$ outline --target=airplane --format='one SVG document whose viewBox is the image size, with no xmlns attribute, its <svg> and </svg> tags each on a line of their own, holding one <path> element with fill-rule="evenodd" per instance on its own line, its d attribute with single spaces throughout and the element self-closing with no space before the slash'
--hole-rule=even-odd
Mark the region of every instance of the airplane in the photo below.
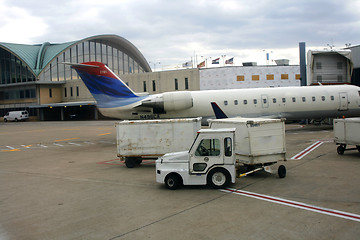
<svg viewBox="0 0 360 240">
<path fill-rule="evenodd" d="M 290 120 L 316 119 L 360 116 L 360 87 L 348 85 L 307 86 L 295 87 L 262 88 L 217 90 L 187 91 L 177 91 L 154 94 L 135 93 L 116 75 L 104 64 L 99 62 L 86 62 L 81 64 L 65 63 L 75 69 L 97 102 L 97 107 L 104 116 L 125 120 L 134 119 L 158 119 L 202 117 L 203 124 L 207 124 L 207 119 L 214 118 L 214 114 L 212 102 L 217 104 L 222 110 L 224 115 L 228 117 L 248 117 L 283 118 Z"/>
</svg>

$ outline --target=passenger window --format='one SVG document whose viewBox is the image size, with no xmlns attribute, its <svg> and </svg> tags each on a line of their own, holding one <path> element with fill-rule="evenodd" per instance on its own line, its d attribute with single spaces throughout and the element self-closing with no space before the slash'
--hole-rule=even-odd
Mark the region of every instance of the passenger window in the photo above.
<svg viewBox="0 0 360 240">
<path fill-rule="evenodd" d="M 322 101 L 325 101 L 325 96 L 322 96 Z"/>
<path fill-rule="evenodd" d="M 234 100 L 234 105 L 238 105 L 238 100 Z"/>
<path fill-rule="evenodd" d="M 229 137 L 225 138 L 224 140 L 225 156 L 229 157 L 232 156 L 232 139 Z"/>
<path fill-rule="evenodd" d="M 199 145 L 195 152 L 195 156 L 219 156 L 220 154 L 220 140 L 218 139 L 203 139 Z"/>
<path fill-rule="evenodd" d="M 292 99 L 292 102 L 296 102 L 296 98 L 294 96 Z"/>
<path fill-rule="evenodd" d="M 316 101 L 316 99 L 314 95 L 312 98 L 312 101 Z"/>
<path fill-rule="evenodd" d="M 285 103 L 286 103 L 286 98 L 282 98 L 282 102 Z"/>
<path fill-rule="evenodd" d="M 245 106 L 247 104 L 247 100 L 245 100 L 243 102 Z"/>
<path fill-rule="evenodd" d="M 331 96 L 331 100 L 334 101 L 334 96 Z"/>
<path fill-rule="evenodd" d="M 273 98 L 273 103 L 276 103 L 276 98 Z"/>
<path fill-rule="evenodd" d="M 254 104 L 257 104 L 257 99 L 255 99 L 253 100 Z"/>
<path fill-rule="evenodd" d="M 306 102 L 306 97 L 302 97 L 302 101 L 305 102 Z"/>
<path fill-rule="evenodd" d="M 263 103 L 266 104 L 267 103 L 267 99 L 263 99 Z"/>
<path fill-rule="evenodd" d="M 225 100 L 224 103 L 225 106 L 228 105 L 228 101 Z"/>
</svg>

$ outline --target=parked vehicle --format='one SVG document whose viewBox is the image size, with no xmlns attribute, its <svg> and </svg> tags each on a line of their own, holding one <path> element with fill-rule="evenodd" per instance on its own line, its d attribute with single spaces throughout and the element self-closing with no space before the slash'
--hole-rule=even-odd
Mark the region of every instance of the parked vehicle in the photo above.
<svg viewBox="0 0 360 240">
<path fill-rule="evenodd" d="M 153 159 L 155 160 L 166 153 L 171 152 L 182 151 L 190 148 L 193 139 L 195 139 L 197 131 L 201 128 L 201 118 L 189 118 L 187 119 L 150 120 L 123 121 L 115 123 L 117 138 L 117 156 L 125 160 L 125 163 L 128 168 L 132 168 L 141 163 L 143 159 Z"/>
<path fill-rule="evenodd" d="M 286 160 L 285 136 L 284 123 L 284 119 L 259 119 L 229 118 L 225 119 L 209 120 L 210 125 L 210 129 L 202 129 L 197 132 L 197 136 L 188 151 L 169 153 L 159 158 L 156 162 L 156 181 L 160 183 L 164 183 L 168 188 L 173 190 L 178 188 L 181 184 L 188 185 L 209 185 L 215 188 L 223 188 L 230 184 L 235 182 L 236 174 L 236 165 L 241 164 L 247 166 L 247 171 L 238 176 L 243 177 L 260 170 L 271 170 L 270 166 L 280 161 Z M 284 165 L 278 166 L 278 176 L 283 179 L 286 175 L 286 169 Z"/>
<path fill-rule="evenodd" d="M 4 117 L 4 120 L 5 122 L 10 121 L 20 121 L 29 119 L 29 115 L 27 111 L 25 110 L 23 111 L 11 111 L 7 113 Z"/>
<path fill-rule="evenodd" d="M 337 149 L 337 153 L 340 155 L 344 154 L 345 151 L 350 150 L 355 150 L 357 149 L 360 153 L 360 118 L 347 118 L 345 119 L 334 119 L 334 123 L 333 127 L 334 133 L 334 142 L 338 145 Z M 352 148 L 347 148 L 348 145 L 353 145 L 356 147 Z"/>
<path fill-rule="evenodd" d="M 222 188 L 227 186 L 231 183 L 235 183 L 236 175 L 235 163 L 234 142 L 235 128 L 229 129 L 202 129 L 197 132 L 197 136 L 191 146 L 190 150 L 180 152 L 168 153 L 156 160 L 156 181 L 159 183 L 164 183 L 168 189 L 175 190 L 181 185 L 204 185 L 208 184 L 215 188 Z"/>
</svg>

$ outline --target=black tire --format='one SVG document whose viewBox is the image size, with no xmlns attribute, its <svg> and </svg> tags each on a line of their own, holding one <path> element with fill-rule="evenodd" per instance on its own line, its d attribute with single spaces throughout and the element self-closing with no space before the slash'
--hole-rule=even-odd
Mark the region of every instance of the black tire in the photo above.
<svg viewBox="0 0 360 240">
<path fill-rule="evenodd" d="M 5 117 L 4 120 L 4 122 L 7 122 L 8 121 Z"/>
<path fill-rule="evenodd" d="M 127 168 L 134 168 L 136 165 L 136 158 L 130 157 L 126 157 L 125 160 L 125 164 Z"/>
<path fill-rule="evenodd" d="M 172 173 L 168 174 L 165 178 L 165 184 L 167 188 L 171 190 L 175 190 L 179 188 L 179 187 L 182 183 L 181 177 L 178 175 L 174 173 Z"/>
<path fill-rule="evenodd" d="M 284 165 L 280 165 L 278 168 L 278 174 L 279 178 L 285 178 L 286 176 L 286 167 Z"/>
<path fill-rule="evenodd" d="M 219 189 L 227 187 L 230 183 L 231 176 L 230 175 L 228 171 L 222 168 L 216 168 L 212 170 L 211 170 L 207 177 L 207 183 L 212 187 L 216 189 Z"/>
<path fill-rule="evenodd" d="M 337 152 L 339 155 L 343 155 L 345 151 L 345 147 L 342 145 L 340 145 L 339 147 L 338 145 Z"/>
<path fill-rule="evenodd" d="M 15 118 L 15 122 L 18 122 L 18 120 L 19 119 Z"/>
<path fill-rule="evenodd" d="M 356 145 L 357 150 L 360 152 L 360 145 Z"/>
</svg>

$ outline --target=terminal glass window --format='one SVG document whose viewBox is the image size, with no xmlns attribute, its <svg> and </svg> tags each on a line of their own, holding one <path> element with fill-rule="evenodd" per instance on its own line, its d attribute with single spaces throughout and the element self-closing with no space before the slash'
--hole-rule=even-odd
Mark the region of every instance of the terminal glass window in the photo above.
<svg viewBox="0 0 360 240">
<path fill-rule="evenodd" d="M 188 78 L 185 78 L 185 88 L 186 90 L 189 89 L 189 83 Z"/>
<path fill-rule="evenodd" d="M 200 143 L 195 152 L 195 156 L 219 156 L 220 154 L 220 140 L 218 139 L 203 139 Z"/>
<path fill-rule="evenodd" d="M 175 90 L 178 90 L 178 79 L 176 78 L 174 79 L 175 85 Z"/>
</svg>

